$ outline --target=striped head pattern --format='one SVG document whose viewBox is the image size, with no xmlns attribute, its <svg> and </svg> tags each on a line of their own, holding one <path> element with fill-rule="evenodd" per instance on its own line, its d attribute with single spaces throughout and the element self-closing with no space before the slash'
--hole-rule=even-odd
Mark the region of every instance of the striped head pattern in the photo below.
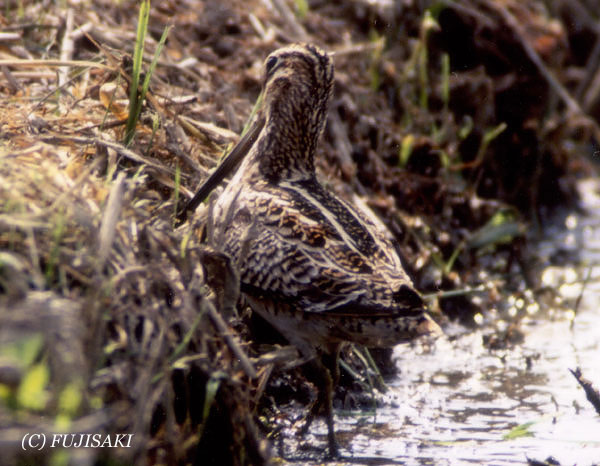
<svg viewBox="0 0 600 466">
<path fill-rule="evenodd" d="M 319 137 L 324 129 L 329 104 L 332 95 L 334 70 L 332 61 L 329 55 L 314 45 L 302 44 L 294 44 L 277 50 L 268 56 L 264 64 L 263 101 L 262 114 L 265 119 L 265 131 L 270 132 L 269 137 L 262 140 L 269 142 L 268 146 L 259 148 L 264 160 L 261 164 L 261 171 L 264 176 L 275 181 L 294 172 L 314 173 L 314 155 Z"/>
</svg>

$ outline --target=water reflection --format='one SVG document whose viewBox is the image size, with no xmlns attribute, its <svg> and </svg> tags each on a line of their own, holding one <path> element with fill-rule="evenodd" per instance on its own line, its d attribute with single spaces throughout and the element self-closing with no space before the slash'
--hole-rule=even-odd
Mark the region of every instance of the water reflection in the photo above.
<svg viewBox="0 0 600 466">
<path fill-rule="evenodd" d="M 420 355 L 417 364 L 410 348 L 398 347 L 396 353 L 398 363 L 404 372 L 392 385 L 392 389 L 406 404 L 398 408 L 378 409 L 378 423 L 386 423 L 386 430 L 395 430 L 394 441 L 389 438 L 357 437 L 352 442 L 353 451 L 403 461 L 407 464 L 523 464 L 527 458 L 544 459 L 551 455 L 563 464 L 592 464 L 600 460 L 600 420 L 567 369 L 580 366 L 586 374 L 600 374 L 598 332 L 593 330 L 600 325 L 600 317 L 596 311 L 577 319 L 572 330 L 569 321 L 540 322 L 533 326 L 524 343 L 518 348 L 505 351 L 490 351 L 481 344 L 482 336 L 479 332 L 464 335 L 451 344 L 443 343 L 430 353 Z M 510 438 L 514 429 L 528 423 L 516 438 Z"/>
</svg>

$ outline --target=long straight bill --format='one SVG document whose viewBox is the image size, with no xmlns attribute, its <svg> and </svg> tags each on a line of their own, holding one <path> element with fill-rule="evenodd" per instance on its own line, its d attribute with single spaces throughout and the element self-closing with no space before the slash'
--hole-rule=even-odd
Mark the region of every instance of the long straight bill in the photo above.
<svg viewBox="0 0 600 466">
<path fill-rule="evenodd" d="M 200 203 L 202 203 L 214 188 L 228 175 L 234 170 L 248 152 L 258 137 L 265 123 L 264 118 L 259 117 L 251 127 L 241 138 L 237 144 L 212 173 L 186 205 L 181 209 L 177 215 L 178 224 L 181 224 L 187 220 L 188 212 L 196 209 Z"/>
</svg>

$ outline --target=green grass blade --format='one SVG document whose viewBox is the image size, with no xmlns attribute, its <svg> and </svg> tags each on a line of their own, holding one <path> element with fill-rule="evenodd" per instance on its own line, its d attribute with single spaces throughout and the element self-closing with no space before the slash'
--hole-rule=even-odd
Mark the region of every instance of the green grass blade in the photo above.
<svg viewBox="0 0 600 466">
<path fill-rule="evenodd" d="M 149 18 L 150 4 L 150 0 L 143 0 L 140 6 L 136 39 L 134 50 L 133 61 L 132 79 L 130 85 L 130 91 L 129 100 L 130 106 L 125 135 L 125 145 L 129 145 L 131 142 L 135 133 L 135 127 L 137 123 L 141 109 L 141 97 L 138 93 L 143 57 L 144 44 L 147 32 Z"/>
<path fill-rule="evenodd" d="M 144 80 L 140 97 L 140 101 L 143 101 L 149 87 L 149 83 L 152 75 L 156 67 L 158 60 L 168 36 L 169 31 L 171 30 L 172 26 L 167 26 L 164 30 L 161 36 L 151 63 L 147 74 L 146 75 Z"/>
</svg>

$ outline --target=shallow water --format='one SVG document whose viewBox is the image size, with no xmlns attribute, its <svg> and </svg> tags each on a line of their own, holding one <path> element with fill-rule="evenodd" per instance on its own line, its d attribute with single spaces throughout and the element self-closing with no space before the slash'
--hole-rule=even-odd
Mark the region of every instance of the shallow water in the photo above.
<svg viewBox="0 0 600 466">
<path fill-rule="evenodd" d="M 401 372 L 395 380 L 390 381 L 386 404 L 372 412 L 336 413 L 336 428 L 344 457 L 338 464 L 424 464 L 447 465 L 474 464 L 499 465 L 526 464 L 528 458 L 542 461 L 551 456 L 563 465 L 585 465 L 600 464 L 600 418 L 568 369 L 580 367 L 584 376 L 600 387 L 600 199 L 596 195 L 597 183 L 582 183 L 582 191 L 588 215 L 583 217 L 571 215 L 565 219 L 566 228 L 555 231 L 538 248 L 543 259 L 559 252 L 562 256 L 573 257 L 579 252 L 580 264 L 547 267 L 542 276 L 543 283 L 574 304 L 578 295 L 582 296 L 576 315 L 563 308 L 541 312 L 534 304 L 521 327 L 525 334 L 523 342 L 508 349 L 491 350 L 483 346 L 483 335 L 494 331 L 488 327 L 474 332 L 457 327 L 446 329 L 451 338 L 438 341 L 432 348 L 400 346 L 395 349 L 395 360 Z M 323 444 L 325 436 L 324 423 L 316 423 L 314 437 L 305 439 L 301 444 Z M 510 436 L 518 426 L 522 426 L 521 435 Z M 304 464 L 315 464 L 307 460 L 299 460 Z"/>
</svg>

